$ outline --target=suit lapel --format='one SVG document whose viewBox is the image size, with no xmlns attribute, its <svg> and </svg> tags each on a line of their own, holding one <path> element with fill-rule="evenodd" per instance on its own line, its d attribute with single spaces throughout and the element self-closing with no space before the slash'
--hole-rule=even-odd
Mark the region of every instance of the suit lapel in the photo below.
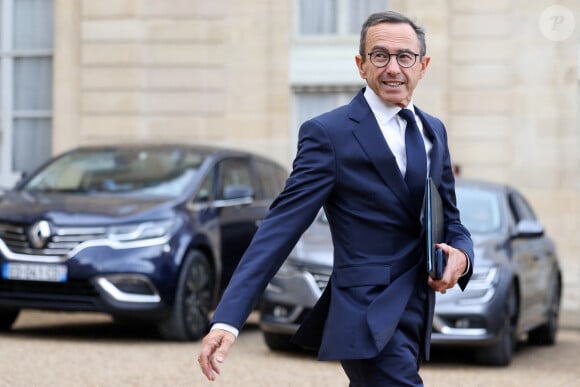
<svg viewBox="0 0 580 387">
<path fill-rule="evenodd" d="M 391 189 L 407 209 L 414 214 L 416 212 L 410 200 L 410 193 L 396 162 L 396 160 L 387 143 L 370 108 L 364 98 L 362 90 L 355 98 L 351 104 L 352 108 L 350 117 L 355 123 L 352 133 L 371 162 L 383 180 Z"/>
</svg>

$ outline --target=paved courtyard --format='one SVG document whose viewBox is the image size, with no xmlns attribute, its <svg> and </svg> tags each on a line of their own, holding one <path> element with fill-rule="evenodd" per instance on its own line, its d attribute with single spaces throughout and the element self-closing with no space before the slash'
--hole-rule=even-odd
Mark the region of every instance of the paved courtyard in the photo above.
<svg viewBox="0 0 580 387">
<path fill-rule="evenodd" d="M 255 321 L 251 320 L 242 333 L 218 380 L 213 383 L 207 382 L 198 370 L 196 360 L 199 343 L 173 343 L 161 341 L 148 329 L 112 324 L 108 317 L 99 315 L 32 312 L 23 312 L 12 332 L 0 334 L 0 386 L 20 387 L 63 386 L 173 386 L 215 386 L 272 387 L 295 386 L 329 387 L 348 386 L 338 362 L 319 362 L 310 354 L 272 353 L 265 345 Z M 436 351 L 434 361 L 425 365 L 421 370 L 426 386 L 502 386 L 574 386 L 580 379 L 580 331 L 566 330 L 560 332 L 557 345 L 553 347 L 520 346 L 511 366 L 506 368 L 481 367 L 466 361 L 466 354 Z"/>
</svg>

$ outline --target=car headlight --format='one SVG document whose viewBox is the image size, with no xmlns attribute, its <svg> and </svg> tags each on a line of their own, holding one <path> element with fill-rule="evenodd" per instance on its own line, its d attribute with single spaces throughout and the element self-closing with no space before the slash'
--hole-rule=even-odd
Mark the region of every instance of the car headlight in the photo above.
<svg viewBox="0 0 580 387">
<path fill-rule="evenodd" d="M 495 284 L 497 281 L 499 271 L 497 266 L 485 266 L 483 267 L 475 267 L 472 276 L 470 280 L 470 284 L 478 283 L 485 284 Z"/>
<path fill-rule="evenodd" d="M 293 259 L 286 259 L 280 268 L 277 273 L 277 275 L 288 275 L 300 271 L 299 267 L 291 260 Z"/>
<path fill-rule="evenodd" d="M 166 219 L 168 220 L 150 221 L 141 223 L 133 224 L 117 225 L 109 227 L 108 232 L 108 238 L 119 241 L 132 241 L 150 239 L 162 237 L 169 235 L 173 230 L 176 222 L 172 219 Z"/>
<path fill-rule="evenodd" d="M 485 266 L 481 267 L 475 267 L 471 278 L 467 287 L 464 292 L 460 293 L 457 300 L 457 304 L 480 304 L 489 302 L 494 296 L 499 279 L 499 268 L 496 266 Z"/>
</svg>

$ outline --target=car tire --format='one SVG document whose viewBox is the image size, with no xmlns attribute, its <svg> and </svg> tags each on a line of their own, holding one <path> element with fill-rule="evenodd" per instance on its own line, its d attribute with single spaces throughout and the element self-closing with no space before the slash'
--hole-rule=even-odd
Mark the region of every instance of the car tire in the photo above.
<svg viewBox="0 0 580 387">
<path fill-rule="evenodd" d="M 503 326 L 501 329 L 499 340 L 494 345 L 479 350 L 476 354 L 476 361 L 481 364 L 493 366 L 506 366 L 510 364 L 516 347 L 517 335 L 518 302 L 516 288 L 512 284 L 507 293 L 505 299 L 503 317 Z"/>
<path fill-rule="evenodd" d="M 0 331 L 5 331 L 10 330 L 20 313 L 20 309 L 16 308 L 0 308 Z"/>
<path fill-rule="evenodd" d="M 181 341 L 196 341 L 203 337 L 209 330 L 209 315 L 212 305 L 214 285 L 214 276 L 212 267 L 206 255 L 197 250 L 191 250 L 185 257 L 179 277 L 174 304 L 169 316 L 157 326 L 161 336 L 164 340 Z"/>
<path fill-rule="evenodd" d="M 556 337 L 558 328 L 560 304 L 561 299 L 559 275 L 555 271 L 550 287 L 550 292 L 548 297 L 549 301 L 547 311 L 547 321 L 542 325 L 529 332 L 528 337 L 528 343 L 535 345 L 554 345 L 556 342 Z"/>
<path fill-rule="evenodd" d="M 264 340 L 269 349 L 273 351 L 296 351 L 300 349 L 297 345 L 293 344 L 290 340 L 292 336 L 287 334 L 282 334 L 270 332 L 265 332 L 264 330 L 263 334 Z"/>
</svg>

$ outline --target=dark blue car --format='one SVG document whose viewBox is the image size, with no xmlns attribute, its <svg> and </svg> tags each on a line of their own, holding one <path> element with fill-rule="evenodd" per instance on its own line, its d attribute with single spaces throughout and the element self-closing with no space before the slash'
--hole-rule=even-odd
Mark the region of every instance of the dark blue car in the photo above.
<svg viewBox="0 0 580 387">
<path fill-rule="evenodd" d="M 0 198 L 0 330 L 9 330 L 22 309 L 104 312 L 120 320 L 155 322 L 163 338 L 174 340 L 197 340 L 208 330 L 208 317 L 274 197 L 282 190 L 288 172 L 272 161 L 246 152 L 198 146 L 178 145 L 86 146 L 67 152 L 51 160 Z"/>
</svg>

